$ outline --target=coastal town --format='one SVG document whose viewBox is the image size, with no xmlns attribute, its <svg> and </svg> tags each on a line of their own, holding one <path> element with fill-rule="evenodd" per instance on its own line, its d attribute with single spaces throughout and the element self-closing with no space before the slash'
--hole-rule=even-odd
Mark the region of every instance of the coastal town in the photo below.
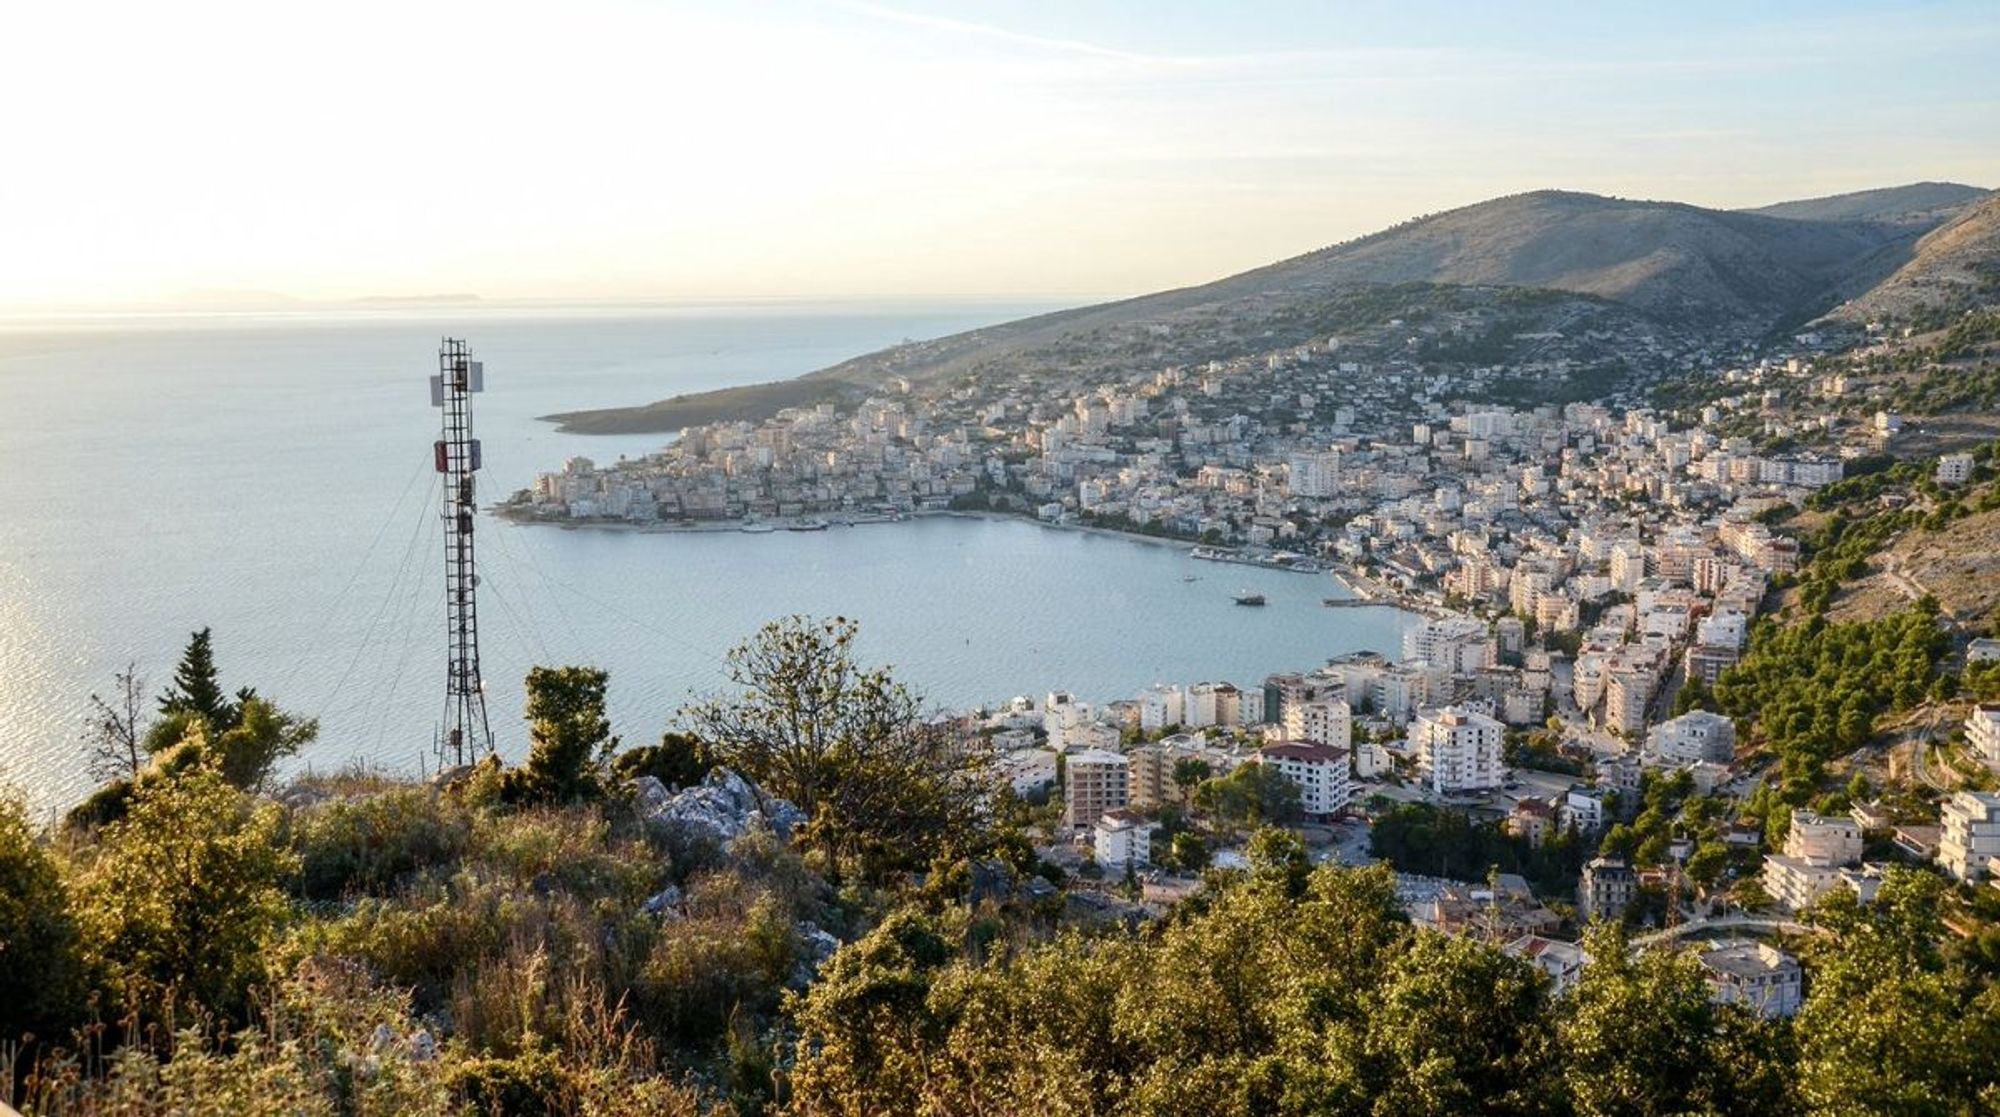
<svg viewBox="0 0 2000 1117">
<path fill-rule="evenodd" d="M 1755 359 L 1652 350 L 1648 359 L 1706 362 L 1699 399 L 1656 402 L 1637 389 L 1594 402 L 1491 403 L 1497 385 L 1559 380 L 1577 371 L 1568 355 L 1520 366 L 1435 370 L 1372 337 L 1353 344 L 1339 337 L 1196 367 L 1169 367 L 1094 386 L 1042 372 L 946 389 L 900 381 L 847 412 L 831 404 L 785 410 L 766 421 L 692 427 L 659 453 L 606 465 L 575 457 L 501 509 L 515 520 L 656 530 L 814 530 L 931 514 L 1005 515 L 1186 541 L 1194 558 L 1251 563 L 1330 578 L 1328 604 L 1394 604 L 1411 614 L 1402 647 L 1342 655 L 1259 680 L 1165 681 L 1137 695 L 1019 697 L 955 716 L 960 732 L 989 752 L 998 781 L 1052 813 L 1044 855 L 1111 910 L 1157 911 L 1189 892 L 1204 866 L 1242 864 L 1249 823 L 1296 825 L 1319 859 L 1396 862 L 1408 914 L 1420 924 L 1494 940 L 1566 983 L 1584 963 L 1575 933 L 1593 918 L 1625 919 L 1657 936 L 1693 935 L 1717 996 L 1785 1016 L 1801 1004 L 1799 961 L 1768 941 L 1833 890 L 1872 900 L 1887 860 L 1934 862 L 1959 881 L 1992 877 L 2000 861 L 2000 795 L 1960 789 L 1929 814 L 1893 809 L 1858 793 L 1838 811 L 1753 801 L 1775 765 L 1740 742 L 1736 722 L 1703 702 L 1744 654 L 1759 616 L 1801 574 L 1801 541 L 1776 526 L 1858 466 L 1870 472 L 1906 432 L 1887 387 L 1849 372 L 1896 345 L 1881 331 L 1856 351 L 1828 359 L 1816 334 Z M 1450 814 L 1486 831 L 1512 864 L 1432 872 L 1383 834 Z M 1964 715 L 1967 758 L 2000 772 L 2000 706 L 1977 705 Z M 1955 450 L 1928 462 L 1935 484 L 1960 488 L 1989 474 L 1983 459 Z M 1465 325 L 1444 321 L 1412 332 L 1408 348 Z M 1980 638 L 1962 651 L 1974 662 L 2000 657 L 1995 641 Z"/>
</svg>

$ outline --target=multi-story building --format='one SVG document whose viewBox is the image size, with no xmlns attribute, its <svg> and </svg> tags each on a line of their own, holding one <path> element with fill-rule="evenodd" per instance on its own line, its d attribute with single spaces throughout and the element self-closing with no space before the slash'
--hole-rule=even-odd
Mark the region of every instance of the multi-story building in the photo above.
<svg viewBox="0 0 2000 1117">
<path fill-rule="evenodd" d="M 1962 881 L 1974 881 L 1994 876 L 1994 858 L 2000 857 L 2000 793 L 1959 791 L 1943 804 L 1937 859 L 1943 868 L 1955 878 Z"/>
<path fill-rule="evenodd" d="M 1510 835 L 1524 839 L 1531 847 L 1539 847 L 1558 826 L 1558 809 L 1547 800 L 1529 797 L 1520 799 L 1503 823 L 1503 829 Z"/>
<path fill-rule="evenodd" d="M 1218 716 L 1217 683 L 1203 682 L 1189 686 L 1184 697 L 1182 723 L 1191 728 L 1206 728 L 1220 724 Z"/>
<path fill-rule="evenodd" d="M 1826 893 L 1842 885 L 1853 888 L 1863 900 L 1872 900 L 1880 873 L 1845 868 L 1861 858 L 1863 842 L 1860 826 L 1850 818 L 1820 816 L 1810 811 L 1794 810 L 1782 853 L 1767 855 L 1761 881 L 1767 893 L 1783 908 L 1794 911 L 1806 909 Z"/>
<path fill-rule="evenodd" d="M 1939 485 L 1964 485 L 1970 478 L 1974 462 L 1971 454 L 1961 452 L 1942 455 L 1938 460 L 1936 468 L 1936 480 Z"/>
<path fill-rule="evenodd" d="M 1175 685 L 1159 684 L 1147 689 L 1140 697 L 1141 711 L 1141 728 L 1147 730 L 1159 730 L 1183 724 L 1185 717 L 1185 695 L 1181 687 Z"/>
<path fill-rule="evenodd" d="M 1578 891 L 1578 918 L 1585 923 L 1597 920 L 1614 920 L 1620 917 L 1637 893 L 1637 876 L 1622 859 L 1600 857 L 1587 862 L 1582 871 Z"/>
<path fill-rule="evenodd" d="M 1706 686 L 1712 689 L 1723 672 L 1741 660 L 1740 650 L 1723 645 L 1697 644 L 1688 649 L 1683 658 L 1685 673 L 1689 679 L 1698 679 Z"/>
<path fill-rule="evenodd" d="M 2000 704 L 1983 703 L 1974 707 L 1966 720 L 1965 731 L 1968 746 L 1991 768 L 2000 772 Z"/>
<path fill-rule="evenodd" d="M 1131 810 L 1116 810 L 1104 813 L 1093 826 L 1094 854 L 1097 864 L 1107 872 L 1121 874 L 1147 867 L 1150 863 L 1150 835 L 1152 824 Z"/>
<path fill-rule="evenodd" d="M 1091 749 L 1069 754 L 1065 760 L 1064 793 L 1064 823 L 1074 831 L 1093 827 L 1105 813 L 1126 808 L 1130 800 L 1129 763 L 1124 755 L 1106 750 Z"/>
<path fill-rule="evenodd" d="M 1283 728 L 1287 740 L 1322 744 L 1345 750 L 1352 746 L 1352 709 L 1345 700 L 1333 699 L 1293 704 L 1284 713 Z"/>
<path fill-rule="evenodd" d="M 1484 622 L 1472 617 L 1448 617 L 1424 621 L 1407 631 L 1404 640 L 1404 661 L 1424 660 L 1444 665 L 1450 673 L 1468 672 L 1496 664 L 1495 646 Z"/>
<path fill-rule="evenodd" d="M 1647 735 L 1647 756 L 1661 763 L 1675 765 L 1704 761 L 1726 764 L 1733 759 L 1736 741 L 1735 723 L 1728 717 L 1707 711 L 1696 710 L 1660 724 Z"/>
<path fill-rule="evenodd" d="M 1578 944 L 1531 934 L 1515 940 L 1503 948 L 1506 953 L 1533 966 L 1549 977 L 1553 995 L 1560 997 L 1575 986 L 1590 958 Z"/>
<path fill-rule="evenodd" d="M 1352 784 L 1348 749 L 1306 742 L 1284 742 L 1265 746 L 1259 752 L 1260 761 L 1273 767 L 1299 787 L 1302 810 L 1307 816 L 1318 819 L 1330 817 L 1345 809 L 1350 801 Z"/>
<path fill-rule="evenodd" d="M 1804 810 L 1793 810 L 1783 850 L 1784 854 L 1813 864 L 1828 865 L 1842 865 L 1859 861 L 1863 850 L 1863 837 L 1859 825 L 1850 817 L 1828 817 Z"/>
<path fill-rule="evenodd" d="M 1803 1003 L 1802 969 L 1797 959 L 1763 943 L 1735 942 L 1716 946 L 1701 953 L 1698 960 L 1712 988 L 1712 999 L 1718 1003 L 1738 1004 L 1767 1018 L 1789 1017 L 1797 1014 Z"/>
<path fill-rule="evenodd" d="M 1495 718 L 1456 706 L 1423 710 L 1410 728 L 1407 746 L 1416 758 L 1420 781 L 1435 794 L 1449 794 L 1498 788 L 1504 780 L 1502 757 L 1504 726 Z"/>
</svg>

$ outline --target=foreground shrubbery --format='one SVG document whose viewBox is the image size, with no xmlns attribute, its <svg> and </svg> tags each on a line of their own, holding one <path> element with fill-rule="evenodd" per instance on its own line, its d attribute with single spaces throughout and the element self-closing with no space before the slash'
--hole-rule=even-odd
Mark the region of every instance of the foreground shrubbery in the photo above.
<svg viewBox="0 0 2000 1117">
<path fill-rule="evenodd" d="M 1213 874 L 1208 887 L 1154 926 L 1061 930 L 1054 903 L 991 882 L 1042 870 L 1027 836 L 1032 810 L 1007 795 L 967 808 L 949 749 L 887 678 L 846 663 L 849 627 L 789 624 L 737 660 L 749 694 L 740 707 L 704 706 L 709 738 L 674 736 L 622 763 L 610 754 L 597 672 L 539 672 L 531 759 L 519 768 L 482 763 L 432 787 L 364 777 L 307 780 L 274 799 L 248 789 L 185 733 L 129 779 L 116 817 L 38 834 L 17 802 L 0 808 L 0 1092 L 29 1113 L 1087 1114 L 1154 1115 L 1770 1113 L 1956 1115 L 2000 1107 L 2000 1003 L 1981 950 L 1941 951 L 1936 877 L 1894 875 L 1875 909 L 1829 908 L 1823 934 L 1801 944 L 1814 965 L 1813 997 L 1795 1029 L 1714 1005 L 1691 960 L 1667 952 L 1631 957 L 1615 929 L 1587 940 L 1595 962 L 1567 997 L 1491 944 L 1414 930 L 1402 915 L 1388 870 L 1313 869 L 1289 832 L 1262 829 L 1250 840 L 1251 871 Z M 754 827 L 725 842 L 648 813 L 639 785 L 693 782 L 712 755 L 814 795 L 814 808 L 788 839 Z M 829 693 L 860 705 L 832 719 L 806 703 Z M 1418 849 L 1422 817 L 1410 816 L 1400 838 Z M 1675 804 L 1649 792 L 1642 820 Z"/>
<path fill-rule="evenodd" d="M 1069 936 L 970 961 L 960 948 L 964 918 L 900 913 L 838 957 L 794 1010 L 800 1033 L 790 1112 L 815 1115 L 948 1115 L 1033 1113 L 1303 1117 L 1330 1114 L 1967 1114 L 1993 1111 L 2000 1024 L 1993 987 L 1937 954 L 1937 878 L 1895 874 L 1873 910 L 1840 905 L 1826 913 L 1827 934 L 1803 946 L 1824 978 L 1796 1027 L 1716 1004 L 1693 959 L 1667 951 L 1633 955 L 1616 929 L 1598 928 L 1585 941 L 1593 960 L 1575 989 L 1557 998 L 1537 972 L 1486 944 L 1413 929 L 1401 916 L 1386 869 L 1310 871 L 1269 841 L 1250 874 L 1221 878 L 1159 927 L 1137 935 Z"/>
</svg>

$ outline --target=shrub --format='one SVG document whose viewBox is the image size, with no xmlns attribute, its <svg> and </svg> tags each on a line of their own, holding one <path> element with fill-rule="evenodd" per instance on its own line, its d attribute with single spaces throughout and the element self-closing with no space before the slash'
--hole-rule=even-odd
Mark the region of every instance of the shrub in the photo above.
<svg viewBox="0 0 2000 1117">
<path fill-rule="evenodd" d="M 18 797 L 0 795 L 0 1044 L 20 1041 L 26 1034 L 55 1039 L 78 1021 L 82 1009 L 85 983 L 80 936 L 54 859 L 40 843 L 29 822 L 25 805 Z"/>
<path fill-rule="evenodd" d="M 411 873 L 448 864 L 460 856 L 467 846 L 472 825 L 462 810 L 423 787 L 407 787 L 364 798 L 331 802 L 301 813 L 295 821 L 295 843 L 301 858 L 299 894 L 312 899 L 332 899 L 357 892 L 376 894 L 385 892 Z"/>
<path fill-rule="evenodd" d="M 142 779 L 127 816 L 104 830 L 100 855 L 84 881 L 80 913 L 91 944 L 142 1005 L 155 1009 L 183 994 L 206 1008 L 233 1014 L 241 1009 L 247 985 L 261 969 L 261 951 L 288 913 L 279 881 L 297 871 L 297 858 L 279 841 L 280 812 L 274 805 L 257 805 L 226 782 L 210 764 L 198 764 L 188 770 L 150 784 Z"/>
</svg>

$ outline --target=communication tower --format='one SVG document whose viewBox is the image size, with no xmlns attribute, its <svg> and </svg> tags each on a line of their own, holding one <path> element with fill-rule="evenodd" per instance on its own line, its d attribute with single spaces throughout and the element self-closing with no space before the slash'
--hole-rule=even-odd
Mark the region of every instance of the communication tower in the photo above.
<svg viewBox="0 0 2000 1117">
<path fill-rule="evenodd" d="M 441 438 L 434 443 L 435 469 L 442 479 L 441 517 L 444 525 L 447 634 L 446 707 L 435 746 L 440 764 L 464 765 L 494 751 L 480 668 L 476 598 L 478 582 L 474 545 L 476 510 L 475 475 L 481 466 L 481 444 L 472 434 L 471 395 L 483 391 L 483 365 L 471 359 L 464 340 L 445 338 L 439 352 L 439 374 L 430 378 L 431 403 L 442 410 Z"/>
</svg>

